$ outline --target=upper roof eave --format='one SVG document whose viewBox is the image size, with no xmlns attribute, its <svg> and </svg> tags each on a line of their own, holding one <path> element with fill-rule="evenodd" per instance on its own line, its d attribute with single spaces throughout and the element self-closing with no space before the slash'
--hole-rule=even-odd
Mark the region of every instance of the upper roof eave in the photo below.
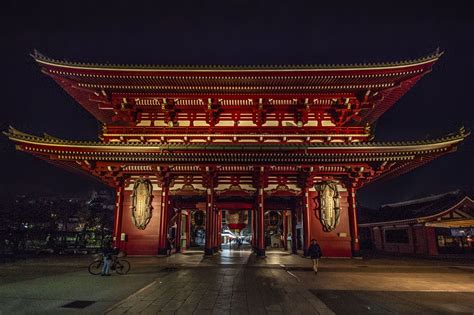
<svg viewBox="0 0 474 315">
<path fill-rule="evenodd" d="M 246 65 L 242 66 L 232 65 L 169 65 L 123 64 L 90 63 L 78 62 L 73 62 L 55 59 L 48 57 L 35 50 L 31 55 L 38 63 L 44 66 L 49 66 L 73 70 L 108 71 L 126 71 L 131 72 L 138 71 L 142 72 L 153 71 L 174 72 L 172 71 L 187 72 L 234 72 L 261 71 L 265 72 L 272 71 L 292 72 L 321 71 L 346 71 L 369 70 L 394 70 L 434 63 L 445 53 L 438 49 L 431 54 L 415 59 L 394 62 L 372 63 L 340 64 L 317 64 L 295 65 Z"/>
</svg>

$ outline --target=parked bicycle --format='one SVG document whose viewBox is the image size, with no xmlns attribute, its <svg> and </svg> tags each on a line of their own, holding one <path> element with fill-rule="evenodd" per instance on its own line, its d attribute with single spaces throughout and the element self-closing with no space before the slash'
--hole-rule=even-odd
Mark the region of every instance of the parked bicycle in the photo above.
<svg viewBox="0 0 474 315">
<path fill-rule="evenodd" d="M 122 275 L 127 274 L 131 268 L 130 263 L 126 260 L 121 258 L 121 253 L 117 254 L 119 255 L 112 255 L 112 260 L 110 266 L 110 270 L 115 270 L 117 274 Z M 102 254 L 99 254 L 91 264 L 89 265 L 88 270 L 90 274 L 94 275 L 98 275 L 102 273 L 102 270 L 104 262 L 104 258 Z"/>
</svg>

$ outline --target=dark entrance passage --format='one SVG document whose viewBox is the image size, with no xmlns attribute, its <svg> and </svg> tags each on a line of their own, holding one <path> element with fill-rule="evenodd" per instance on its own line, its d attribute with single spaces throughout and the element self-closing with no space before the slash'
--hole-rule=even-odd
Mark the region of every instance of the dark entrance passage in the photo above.
<svg viewBox="0 0 474 315">
<path fill-rule="evenodd" d="M 206 216 L 204 211 L 197 209 L 191 209 L 187 210 L 177 209 L 175 214 L 170 221 L 168 228 L 168 238 L 173 239 L 173 246 L 176 250 L 176 252 L 184 251 L 188 249 L 198 249 L 203 250 L 205 244 L 206 228 L 205 224 Z"/>
<path fill-rule="evenodd" d="M 203 249 L 205 244 L 206 232 L 206 228 L 205 224 L 206 220 L 206 213 L 201 210 L 191 210 L 190 215 L 191 221 L 190 219 L 189 248 L 199 248 Z"/>
<path fill-rule="evenodd" d="M 206 231 L 206 212 L 203 204 L 205 200 L 203 196 L 193 195 L 179 195 L 175 194 L 172 198 L 172 208 L 168 227 L 169 231 L 168 235 L 174 239 L 174 244 L 176 248 L 176 252 L 186 251 L 191 249 L 198 250 L 203 250 L 205 245 Z"/>
<path fill-rule="evenodd" d="M 298 206 L 298 196 L 272 196 L 266 200 L 266 210 L 264 214 L 264 226 L 265 248 L 268 249 L 276 249 L 287 250 L 296 253 L 298 236 L 296 223 L 297 223 L 296 217 Z"/>
<path fill-rule="evenodd" d="M 285 230 L 284 223 L 287 216 L 286 211 L 276 210 L 266 211 L 264 219 L 265 223 L 265 244 L 266 248 L 285 248 L 285 241 L 284 239 L 287 234 L 287 227 Z"/>
</svg>

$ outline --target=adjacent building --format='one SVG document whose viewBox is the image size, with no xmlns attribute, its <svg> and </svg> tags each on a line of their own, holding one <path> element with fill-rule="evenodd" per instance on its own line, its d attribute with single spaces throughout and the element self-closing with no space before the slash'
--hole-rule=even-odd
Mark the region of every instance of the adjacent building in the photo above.
<svg viewBox="0 0 474 315">
<path fill-rule="evenodd" d="M 359 225 L 361 236 L 361 240 L 367 247 L 377 251 L 398 254 L 424 255 L 429 256 L 457 254 L 474 254 L 474 201 L 466 192 L 454 191 L 443 194 L 381 206 L 379 210 L 367 211 L 361 216 Z"/>
</svg>

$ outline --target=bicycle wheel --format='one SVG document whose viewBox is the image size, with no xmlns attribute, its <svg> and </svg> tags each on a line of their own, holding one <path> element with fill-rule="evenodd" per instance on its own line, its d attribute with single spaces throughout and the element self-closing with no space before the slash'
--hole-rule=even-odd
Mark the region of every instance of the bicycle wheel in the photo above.
<svg viewBox="0 0 474 315">
<path fill-rule="evenodd" d="M 130 263 L 126 260 L 117 260 L 115 268 L 116 268 L 116 273 L 122 275 L 124 275 L 128 273 L 130 269 Z"/>
<path fill-rule="evenodd" d="M 91 263 L 88 268 L 89 273 L 93 275 L 97 275 L 101 274 L 102 270 L 102 261 L 98 260 Z"/>
</svg>

